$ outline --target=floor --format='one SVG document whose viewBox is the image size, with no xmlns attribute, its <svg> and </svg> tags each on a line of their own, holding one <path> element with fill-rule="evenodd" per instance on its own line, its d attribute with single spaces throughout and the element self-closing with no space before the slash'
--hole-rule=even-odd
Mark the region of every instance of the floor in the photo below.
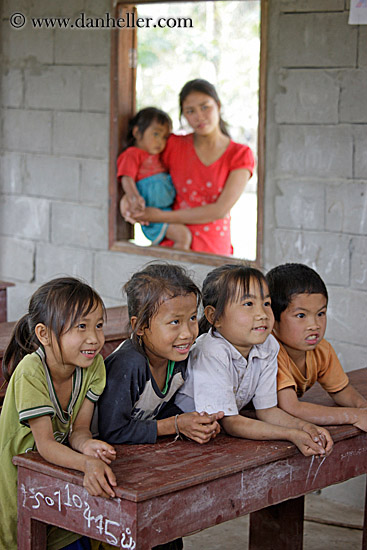
<svg viewBox="0 0 367 550">
<path fill-rule="evenodd" d="M 355 508 L 324 499 L 317 494 L 306 495 L 305 510 L 304 539 L 304 550 L 350 550 L 357 550 L 361 548 L 362 540 L 363 511 Z M 249 519 L 247 515 L 184 538 L 184 550 L 246 550 L 248 543 L 248 531 Z"/>
</svg>

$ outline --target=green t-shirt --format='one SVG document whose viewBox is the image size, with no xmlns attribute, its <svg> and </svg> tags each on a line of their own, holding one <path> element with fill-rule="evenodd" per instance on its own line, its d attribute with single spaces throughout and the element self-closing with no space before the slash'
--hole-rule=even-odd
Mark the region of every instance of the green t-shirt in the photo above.
<svg viewBox="0 0 367 550">
<path fill-rule="evenodd" d="M 93 402 L 97 401 L 105 386 L 105 369 L 103 359 L 100 355 L 96 357 L 91 366 L 84 369 L 76 367 L 73 377 L 72 395 L 66 412 L 62 410 L 58 401 L 42 348 L 27 356 L 17 366 L 10 380 L 5 397 L 2 412 L 0 416 L 0 465 L 0 549 L 17 550 L 17 468 L 12 463 L 13 456 L 32 450 L 36 450 L 34 438 L 27 420 L 48 414 L 51 418 L 55 440 L 62 443 L 67 440 L 70 429 L 70 422 L 75 420 L 85 398 L 89 399 Z M 48 535 L 48 550 L 57 550 L 70 543 L 78 537 L 74 534 L 58 529 L 52 529 Z"/>
</svg>

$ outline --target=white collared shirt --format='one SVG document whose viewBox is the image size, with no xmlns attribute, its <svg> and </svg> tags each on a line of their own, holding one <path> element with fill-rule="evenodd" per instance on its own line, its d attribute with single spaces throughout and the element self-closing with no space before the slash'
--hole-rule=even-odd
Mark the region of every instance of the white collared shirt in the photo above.
<svg viewBox="0 0 367 550">
<path fill-rule="evenodd" d="M 222 410 L 226 416 L 237 415 L 242 408 L 252 400 L 255 409 L 266 409 L 277 405 L 277 388 L 276 384 L 277 370 L 277 356 L 279 349 L 279 345 L 274 337 L 270 334 L 263 344 L 253 346 L 246 360 L 237 349 L 218 332 L 211 329 L 208 333 L 200 336 L 190 352 L 186 381 L 177 394 L 175 402 L 185 413 L 193 411 L 213 413 Z"/>
</svg>

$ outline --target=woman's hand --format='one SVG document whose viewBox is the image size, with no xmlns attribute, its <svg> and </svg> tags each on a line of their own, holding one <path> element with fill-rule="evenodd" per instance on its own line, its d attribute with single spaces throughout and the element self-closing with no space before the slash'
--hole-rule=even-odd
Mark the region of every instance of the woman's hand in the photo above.
<svg viewBox="0 0 367 550">
<path fill-rule="evenodd" d="M 101 496 L 107 498 L 112 498 L 116 496 L 111 486 L 115 486 L 117 485 L 115 476 L 110 467 L 105 464 L 99 459 L 89 457 L 85 459 L 83 487 L 93 496 Z"/>
<path fill-rule="evenodd" d="M 206 412 L 197 413 L 199 412 L 183 413 L 177 417 L 177 425 L 180 433 L 193 440 L 201 444 L 207 443 L 210 439 L 215 438 L 220 431 L 220 426 L 218 422 L 225 415 L 222 411 L 208 415 Z"/>
<path fill-rule="evenodd" d="M 158 208 L 152 207 L 147 207 L 141 212 L 134 212 L 134 218 L 138 223 L 142 223 L 161 222 L 165 221 L 167 217 L 167 211 L 164 211 Z"/>
<path fill-rule="evenodd" d="M 116 452 L 113 446 L 105 442 L 95 439 L 89 439 L 84 442 L 81 451 L 83 454 L 91 456 L 101 460 L 107 464 L 109 464 L 116 459 Z"/>
</svg>

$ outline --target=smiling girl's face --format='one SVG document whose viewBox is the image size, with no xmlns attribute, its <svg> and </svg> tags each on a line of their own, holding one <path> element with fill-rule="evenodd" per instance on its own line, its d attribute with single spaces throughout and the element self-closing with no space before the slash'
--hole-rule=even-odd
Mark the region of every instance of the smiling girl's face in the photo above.
<svg viewBox="0 0 367 550">
<path fill-rule="evenodd" d="M 193 344 L 198 334 L 197 307 L 197 298 L 195 294 L 192 293 L 184 295 L 180 295 L 173 298 L 167 297 L 161 303 L 156 314 L 152 317 L 148 328 L 138 330 L 137 333 L 142 339 L 145 351 L 151 365 L 154 367 L 167 366 L 168 360 L 175 361 L 181 361 L 186 359 Z"/>
<path fill-rule="evenodd" d="M 215 327 L 220 333 L 227 340 L 246 358 L 247 358 L 252 346 L 264 343 L 266 339 L 272 331 L 274 320 L 268 288 L 264 282 L 261 289 L 257 280 L 251 279 L 250 281 L 248 294 L 243 295 L 240 288 L 234 300 L 227 304 L 222 315 L 215 324 Z"/>
<path fill-rule="evenodd" d="M 182 104 L 182 113 L 196 134 L 205 136 L 219 130 L 220 112 L 220 105 L 210 96 L 201 92 L 192 91 L 185 99 Z"/>
</svg>

